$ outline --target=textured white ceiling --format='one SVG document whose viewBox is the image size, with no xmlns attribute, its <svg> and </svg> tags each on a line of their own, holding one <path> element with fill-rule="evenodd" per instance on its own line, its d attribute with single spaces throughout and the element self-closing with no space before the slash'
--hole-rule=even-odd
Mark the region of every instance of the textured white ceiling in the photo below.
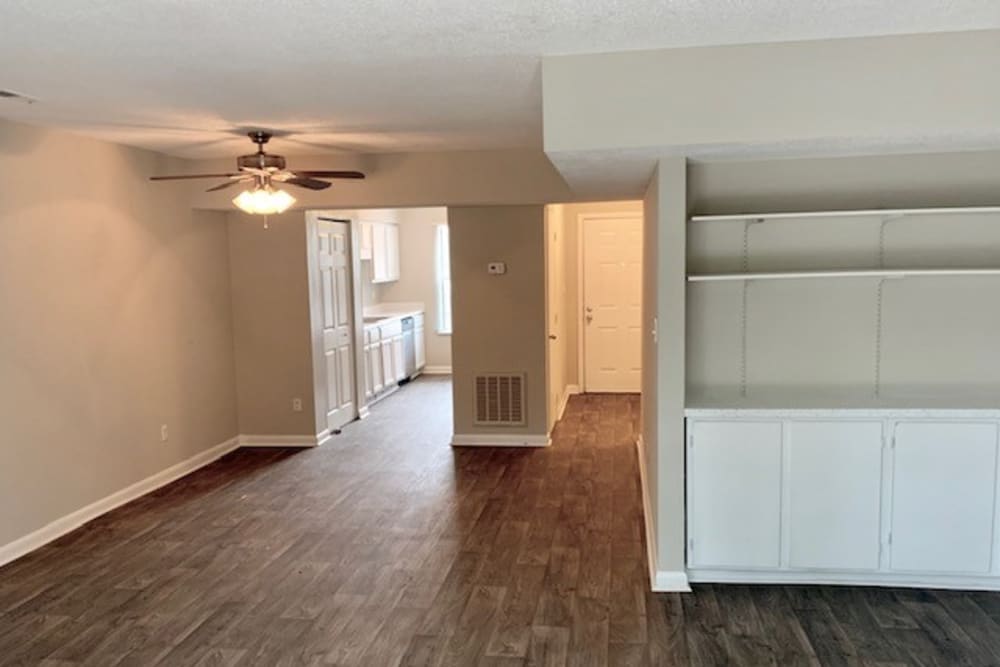
<svg viewBox="0 0 1000 667">
<path fill-rule="evenodd" d="M 228 157 L 251 147 L 232 131 L 247 127 L 273 128 L 290 133 L 274 148 L 284 153 L 409 151 L 541 146 L 540 55 L 955 30 L 1000 27 L 1000 0 L 508 0 L 352 0 L 3 0 L 0 4 L 0 89 L 12 89 L 39 99 L 33 106 L 0 100 L 0 117 L 67 128 L 102 138 L 188 157 Z"/>
</svg>

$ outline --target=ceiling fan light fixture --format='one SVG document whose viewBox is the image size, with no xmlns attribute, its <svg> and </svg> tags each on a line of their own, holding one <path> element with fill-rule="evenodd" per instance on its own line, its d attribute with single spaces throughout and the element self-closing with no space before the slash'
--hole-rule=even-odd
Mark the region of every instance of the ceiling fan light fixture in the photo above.
<svg viewBox="0 0 1000 667">
<path fill-rule="evenodd" d="M 269 215 L 283 213 L 296 202 L 296 199 L 284 190 L 258 186 L 252 190 L 245 190 L 232 199 L 232 203 L 246 213 L 256 215 Z"/>
</svg>

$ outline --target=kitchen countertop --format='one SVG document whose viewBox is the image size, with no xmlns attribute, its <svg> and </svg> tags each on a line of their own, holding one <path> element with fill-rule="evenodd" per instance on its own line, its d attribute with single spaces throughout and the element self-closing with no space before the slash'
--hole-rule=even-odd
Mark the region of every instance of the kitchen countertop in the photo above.
<svg viewBox="0 0 1000 667">
<path fill-rule="evenodd" d="M 417 302 L 388 302 L 364 307 L 363 311 L 364 323 L 365 326 L 377 326 L 392 320 L 424 313 L 424 304 Z"/>
</svg>

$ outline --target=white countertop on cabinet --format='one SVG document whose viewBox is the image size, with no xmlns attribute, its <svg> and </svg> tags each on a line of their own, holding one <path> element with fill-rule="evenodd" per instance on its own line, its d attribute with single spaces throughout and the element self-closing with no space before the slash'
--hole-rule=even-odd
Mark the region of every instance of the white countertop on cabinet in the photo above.
<svg viewBox="0 0 1000 667">
<path fill-rule="evenodd" d="M 365 326 L 376 326 L 387 321 L 424 313 L 424 304 L 419 302 L 387 302 L 364 307 L 363 314 L 365 322 Z"/>
<path fill-rule="evenodd" d="M 941 419 L 967 419 L 971 418 L 1000 419 L 1000 392 L 977 392 L 951 391 L 943 389 L 900 392 L 883 392 L 878 396 L 857 391 L 812 390 L 804 389 L 787 389 L 750 390 L 745 397 L 740 395 L 738 389 L 689 393 L 685 413 L 688 418 L 887 418 L 895 417 Z"/>
</svg>

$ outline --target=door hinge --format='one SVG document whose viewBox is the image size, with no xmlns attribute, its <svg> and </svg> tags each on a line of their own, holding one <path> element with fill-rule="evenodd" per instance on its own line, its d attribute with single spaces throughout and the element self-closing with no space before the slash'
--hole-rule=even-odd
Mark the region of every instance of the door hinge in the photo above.
<svg viewBox="0 0 1000 667">
<path fill-rule="evenodd" d="M 688 444 L 689 448 L 693 448 L 694 444 L 694 439 L 693 434 L 689 434 L 688 437 Z"/>
<path fill-rule="evenodd" d="M 694 552 L 694 545 L 695 543 L 693 538 L 689 538 L 689 552 L 692 553 Z"/>
<path fill-rule="evenodd" d="M 888 534 L 887 532 L 887 538 L 886 542 L 888 546 L 892 546 L 892 535 L 891 530 Z"/>
</svg>

